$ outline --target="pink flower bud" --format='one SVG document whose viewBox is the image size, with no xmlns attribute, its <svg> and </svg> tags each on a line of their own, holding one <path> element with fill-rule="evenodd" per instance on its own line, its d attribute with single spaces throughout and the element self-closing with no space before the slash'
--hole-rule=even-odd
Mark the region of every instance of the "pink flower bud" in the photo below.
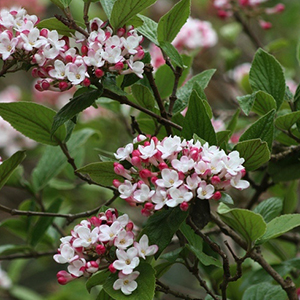
<svg viewBox="0 0 300 300">
<path fill-rule="evenodd" d="M 98 255 L 103 255 L 106 251 L 106 250 L 105 246 L 101 245 L 97 245 L 96 247 L 96 251 Z"/>
<path fill-rule="evenodd" d="M 110 209 L 106 211 L 105 214 L 107 219 L 110 220 L 112 218 L 113 214 L 111 210 Z"/>
<path fill-rule="evenodd" d="M 132 155 L 132 157 L 137 156 L 139 157 L 141 155 L 140 151 L 136 149 L 137 150 L 133 150 Z"/>
<path fill-rule="evenodd" d="M 103 77 L 104 73 L 103 70 L 102 70 L 98 68 L 98 69 L 95 70 L 95 75 L 98 79 L 99 78 Z"/>
<path fill-rule="evenodd" d="M 50 83 L 48 82 L 49 81 L 43 80 L 41 84 L 42 89 L 44 90 L 48 90 L 50 86 Z"/>
<path fill-rule="evenodd" d="M 149 217 L 151 215 L 151 211 L 148 210 L 144 208 L 141 210 L 141 214 L 146 217 Z"/>
<path fill-rule="evenodd" d="M 151 171 L 147 169 L 144 169 L 139 172 L 139 176 L 143 179 L 150 177 L 152 177 L 152 173 Z"/>
<path fill-rule="evenodd" d="M 120 37 L 121 37 L 125 34 L 126 30 L 122 27 L 123 28 L 119 28 L 117 31 L 117 35 Z"/>
<path fill-rule="evenodd" d="M 132 223 L 131 221 L 127 223 L 129 224 L 126 225 L 126 231 L 132 231 L 134 227 L 133 221 Z"/>
<path fill-rule="evenodd" d="M 73 57 L 71 55 L 67 55 L 65 58 L 65 59 L 67 63 L 72 62 L 73 62 Z"/>
<path fill-rule="evenodd" d="M 141 168 L 142 167 L 141 162 L 141 161 L 140 157 L 136 156 L 133 156 L 131 160 L 132 165 L 138 168 Z"/>
<path fill-rule="evenodd" d="M 113 267 L 113 263 L 111 264 L 110 264 L 108 268 L 111 273 L 115 273 L 117 270 Z"/>
<path fill-rule="evenodd" d="M 154 206 L 152 203 L 148 202 L 146 204 L 145 202 L 144 208 L 148 210 L 153 210 Z"/>
<path fill-rule="evenodd" d="M 242 6 L 248 6 L 249 4 L 249 0 L 239 0 L 239 4 Z"/>
<path fill-rule="evenodd" d="M 35 89 L 41 92 L 43 91 L 43 90 L 40 84 L 38 83 L 36 83 L 34 87 L 35 87 Z"/>
<path fill-rule="evenodd" d="M 220 183 L 221 180 L 220 179 L 218 176 L 214 176 L 211 178 L 211 183 L 214 185 L 218 185 L 216 184 Z"/>
<path fill-rule="evenodd" d="M 125 67 L 124 66 L 123 62 L 119 62 L 115 64 L 114 69 L 117 70 L 121 70 Z"/>
<path fill-rule="evenodd" d="M 90 86 L 91 83 L 89 79 L 87 78 L 85 78 L 82 83 L 83 86 L 86 87 Z"/>
<path fill-rule="evenodd" d="M 145 141 L 144 144 L 144 146 L 149 146 L 150 144 L 150 142 L 149 141 Z"/>
<path fill-rule="evenodd" d="M 185 174 L 182 172 L 178 172 L 178 176 L 180 180 L 184 180 L 185 178 Z"/>
<path fill-rule="evenodd" d="M 49 30 L 45 28 L 44 28 L 40 30 L 40 36 L 42 36 L 46 38 L 48 37 Z"/>
<path fill-rule="evenodd" d="M 59 271 L 56 276 L 57 276 L 58 283 L 62 285 L 64 285 L 73 280 L 77 277 L 73 276 L 67 272 L 63 270 L 61 271 Z"/>
<path fill-rule="evenodd" d="M 97 227 L 101 225 L 102 221 L 102 220 L 94 216 L 89 219 L 91 220 L 89 220 L 92 225 Z"/>
<path fill-rule="evenodd" d="M 218 17 L 222 19 L 224 19 L 228 17 L 229 17 L 230 14 L 227 12 L 223 10 L 218 10 Z"/>
<path fill-rule="evenodd" d="M 115 179 L 113 180 L 113 184 L 117 189 L 121 184 L 121 182 L 119 180 Z"/>
<path fill-rule="evenodd" d="M 88 51 L 88 47 L 84 45 L 82 45 L 81 50 L 83 56 L 87 55 Z"/>
<path fill-rule="evenodd" d="M 184 203 L 183 201 L 180 205 L 180 209 L 183 211 L 187 211 L 189 207 L 189 204 L 188 203 L 184 201 Z"/>
<path fill-rule="evenodd" d="M 60 82 L 59 83 L 59 87 L 60 91 L 64 91 L 68 89 L 69 88 L 69 84 L 66 82 L 62 81 Z"/>
<path fill-rule="evenodd" d="M 99 267 L 99 264 L 95 261 L 89 261 L 91 262 L 87 262 L 86 265 L 86 271 L 90 273 L 94 273 L 98 271 Z"/>
<path fill-rule="evenodd" d="M 168 165 L 167 164 L 163 162 L 164 163 L 160 163 L 158 166 L 159 169 L 162 170 L 168 168 Z"/>
<path fill-rule="evenodd" d="M 156 185 L 156 180 L 157 182 L 158 177 L 154 176 L 152 177 L 151 178 L 151 183 L 155 185 Z"/>
<path fill-rule="evenodd" d="M 217 193 L 216 191 L 212 197 L 212 199 L 216 200 L 220 200 L 222 196 L 221 192 L 217 191 Z"/>
<path fill-rule="evenodd" d="M 263 21 L 265 20 L 260 20 L 259 22 L 259 26 L 260 25 L 262 29 L 267 30 L 271 28 L 272 28 L 272 24 L 269 22 Z"/>
</svg>

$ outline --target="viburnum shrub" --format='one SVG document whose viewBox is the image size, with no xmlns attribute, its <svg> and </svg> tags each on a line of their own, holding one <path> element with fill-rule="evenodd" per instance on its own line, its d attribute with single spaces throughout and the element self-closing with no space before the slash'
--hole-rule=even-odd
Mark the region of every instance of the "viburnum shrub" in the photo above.
<svg viewBox="0 0 300 300">
<path fill-rule="evenodd" d="M 8 0 L 0 4 L 0 212 L 0 263 L 0 298 L 24 300 L 84 299 L 143 300 L 161 299 L 214 300 L 299 300 L 300 282 L 299 234 L 300 218 L 298 210 L 300 167 L 300 102 L 299 69 L 295 67 L 299 59 L 298 30 L 300 23 L 295 14 L 300 9 L 298 0 L 281 1 L 181 0 L 173 4 L 163 0 L 52 0 L 48 3 L 31 1 L 12 1 L 7 8 Z M 35 10 L 54 15 L 46 20 L 30 12 Z"/>
</svg>

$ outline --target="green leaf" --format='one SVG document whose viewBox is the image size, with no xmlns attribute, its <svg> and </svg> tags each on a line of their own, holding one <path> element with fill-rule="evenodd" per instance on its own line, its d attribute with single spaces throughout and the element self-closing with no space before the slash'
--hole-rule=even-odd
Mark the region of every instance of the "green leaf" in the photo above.
<svg viewBox="0 0 300 300">
<path fill-rule="evenodd" d="M 234 202 L 231 196 L 226 193 L 222 192 L 221 193 L 222 197 L 221 198 L 219 201 L 227 205 L 229 204 L 230 205 L 234 204 Z"/>
<path fill-rule="evenodd" d="M 63 4 L 64 8 L 70 7 L 68 6 L 71 4 L 72 0 L 58 0 Z"/>
<path fill-rule="evenodd" d="M 241 96 L 237 97 L 237 99 L 242 110 L 245 114 L 247 116 L 248 116 L 254 104 L 255 98 L 255 93 L 253 93 L 253 94 Z"/>
<path fill-rule="evenodd" d="M 199 251 L 199 249 L 191 245 L 186 245 L 186 246 L 190 251 L 194 253 L 199 260 L 204 266 L 208 266 L 213 265 L 219 268 L 222 268 L 222 262 L 217 259 L 213 257 L 208 255 L 205 253 L 201 251 Z"/>
<path fill-rule="evenodd" d="M 63 10 L 64 8 L 63 4 L 62 4 L 61 0 L 50 0 L 52 3 L 58 7 Z"/>
<path fill-rule="evenodd" d="M 117 94 L 118 95 L 123 96 L 127 96 L 127 93 L 120 88 L 116 83 L 116 80 L 115 76 L 106 76 L 104 77 L 103 77 L 101 82 L 103 86 L 103 88 L 107 89 Z"/>
<path fill-rule="evenodd" d="M 255 170 L 261 166 L 268 161 L 269 161 L 270 157 L 270 151 L 269 151 L 267 143 L 259 139 L 252 139 L 254 140 L 249 140 L 241 142 L 238 143 L 234 148 L 234 150 L 236 150 L 240 153 L 240 157 L 243 157 L 245 160 L 244 164 L 243 164 L 247 170 L 247 171 L 251 171 Z"/>
<path fill-rule="evenodd" d="M 158 24 L 156 22 L 149 18 L 145 16 L 138 14 L 138 17 L 142 19 L 143 21 L 143 25 L 136 28 L 137 31 L 152 42 L 157 45 L 158 45 L 157 36 L 157 28 Z"/>
<path fill-rule="evenodd" d="M 21 300 L 41 300 L 46 299 L 34 291 L 28 288 L 22 286 L 14 285 L 9 291 L 10 295 L 16 299 Z"/>
<path fill-rule="evenodd" d="M 101 96 L 102 92 L 101 90 L 95 89 L 90 88 L 85 90 L 87 90 L 87 91 L 76 96 L 68 103 L 62 108 L 60 110 L 54 117 L 51 132 L 54 133 L 57 131 L 59 127 L 85 109 L 90 106 Z"/>
<path fill-rule="evenodd" d="M 158 68 L 155 74 L 155 81 L 159 92 L 162 99 L 164 99 L 170 96 L 172 92 L 174 84 L 175 77 L 170 67 L 165 64 Z"/>
<path fill-rule="evenodd" d="M 46 148 L 42 156 L 37 165 L 33 170 L 31 179 L 33 184 L 34 189 L 36 192 L 44 188 L 51 179 L 57 175 L 64 169 L 67 164 L 67 159 L 60 148 L 46 147 Z M 75 156 L 77 152 L 95 132 L 93 129 L 86 128 L 75 132 L 67 143 L 68 148 L 71 156 Z"/>
<path fill-rule="evenodd" d="M 294 213 L 297 208 L 298 204 L 298 192 L 297 194 L 298 188 L 298 181 L 292 181 L 289 186 L 286 190 L 286 193 L 283 200 L 283 214 L 285 214 Z"/>
<path fill-rule="evenodd" d="M 11 232 L 17 236 L 25 240 L 27 236 L 27 223 L 25 219 L 21 219 L 7 219 L 0 223 L 0 227 L 4 228 Z"/>
<path fill-rule="evenodd" d="M 33 249 L 31 247 L 24 245 L 17 245 L 8 244 L 0 246 L 0 254 L 3 255 L 7 255 L 19 253 L 29 252 Z"/>
<path fill-rule="evenodd" d="M 86 283 L 86 287 L 89 293 L 90 293 L 91 289 L 96 286 L 99 285 L 103 285 L 108 277 L 111 273 L 107 270 L 102 270 L 95 273 L 88 279 Z"/>
<path fill-rule="evenodd" d="M 75 33 L 75 30 L 69 28 L 57 19 L 58 18 L 53 17 L 51 18 L 45 19 L 39 22 L 36 27 L 41 30 L 41 29 L 46 28 L 50 30 L 55 30 L 60 34 L 66 36 L 70 36 Z"/>
<path fill-rule="evenodd" d="M 267 223 L 269 222 L 276 217 L 279 216 L 282 210 L 283 206 L 283 202 L 281 198 L 276 197 L 272 197 L 263 201 L 255 207 L 253 211 L 256 213 L 259 213 L 263 217 L 265 222 Z"/>
<path fill-rule="evenodd" d="M 105 292 L 109 294 L 113 299 L 118 300 L 154 300 L 155 284 L 155 272 L 151 265 L 144 263 L 140 263 L 138 267 L 133 270 L 141 273 L 139 275 L 135 281 L 136 281 L 138 285 L 137 290 L 133 291 L 131 295 L 126 295 L 121 292 L 121 290 L 114 290 L 113 287 L 114 282 L 119 278 L 117 273 L 110 275 L 104 284 L 103 288 L 104 288 Z"/>
<path fill-rule="evenodd" d="M 230 130 L 233 133 L 236 127 L 238 119 L 240 113 L 240 109 L 238 108 L 234 115 L 232 117 L 226 128 L 226 130 Z"/>
<path fill-rule="evenodd" d="M 110 18 L 110 23 L 115 30 L 116 30 L 121 27 L 129 20 L 134 16 L 142 11 L 156 2 L 156 0 L 128 0 L 126 1 L 122 0 L 118 0 L 114 3 Z"/>
<path fill-rule="evenodd" d="M 171 43 L 167 42 L 160 42 L 159 46 L 164 52 L 171 60 L 173 64 L 180 67 L 181 68 L 185 67 L 184 66 L 182 58 L 178 51 Z"/>
<path fill-rule="evenodd" d="M 162 252 L 169 244 L 173 236 L 180 226 L 185 220 L 188 214 L 189 213 L 181 211 L 179 207 L 175 207 L 175 208 L 167 210 L 161 210 L 149 217 L 147 221 L 144 229 L 141 234 L 147 234 L 149 240 L 149 244 L 154 244 L 158 245 L 159 249 L 155 256 L 158 257 Z"/>
<path fill-rule="evenodd" d="M 267 282 L 263 282 L 249 287 L 248 288 L 243 295 L 243 296 L 242 300 L 268 300 L 272 299 L 281 300 L 286 300 L 287 296 L 285 292 L 280 286 L 276 286 L 272 284 Z"/>
<path fill-rule="evenodd" d="M 273 137 L 274 133 L 274 124 L 275 110 L 272 110 L 264 116 L 259 119 L 248 128 L 242 135 L 239 140 L 240 142 L 253 139 L 259 138 L 263 141 L 267 142 L 270 152 L 272 148 Z"/>
<path fill-rule="evenodd" d="M 300 111 L 296 111 L 288 114 L 286 114 L 277 118 L 275 122 L 276 127 L 282 130 L 290 130 L 292 126 L 298 122 L 299 122 L 300 118 Z"/>
<path fill-rule="evenodd" d="M 100 2 L 105 13 L 108 19 L 110 19 L 112 10 L 114 5 L 117 0 L 100 0 Z"/>
<path fill-rule="evenodd" d="M 61 127 L 55 134 L 51 135 L 51 127 L 53 118 L 55 115 L 55 111 L 42 105 L 30 102 L 12 102 L 10 103 L 0 103 L 0 115 L 3 119 L 7 121 L 17 130 L 26 136 L 40 143 L 56 146 L 57 145 L 64 140 L 66 133 L 65 127 Z"/>
<path fill-rule="evenodd" d="M 2 188 L 14 171 L 25 158 L 26 156 L 25 151 L 18 151 L 8 159 L 2 162 L 4 163 L 0 164 L 0 189 Z"/>
<path fill-rule="evenodd" d="M 191 1 L 189 0 L 182 0 L 173 6 L 171 10 L 161 17 L 158 23 L 157 33 L 158 35 L 158 39 L 159 43 L 162 42 L 172 42 L 180 30 L 187 20 L 190 14 L 190 9 Z"/>
<path fill-rule="evenodd" d="M 171 262 L 167 261 L 168 262 L 164 262 L 159 264 L 155 266 L 155 270 L 156 278 L 158 279 L 164 275 L 168 270 L 169 272 L 169 270 L 175 262 Z"/>
<path fill-rule="evenodd" d="M 262 91 L 259 91 L 255 93 L 255 100 L 254 104 L 252 108 L 253 111 L 260 115 L 264 115 L 268 113 L 270 111 L 274 109 L 276 109 L 277 105 L 275 99 L 271 95 L 267 93 Z"/>
<path fill-rule="evenodd" d="M 215 69 L 212 69 L 204 71 L 202 73 L 198 74 L 193 77 L 188 81 L 182 87 L 178 89 L 177 94 L 177 99 L 174 106 L 173 113 L 174 114 L 181 112 L 183 109 L 187 107 L 190 96 L 196 82 L 198 83 L 203 90 L 207 87 L 208 84 L 216 70 Z"/>
<path fill-rule="evenodd" d="M 268 172 L 271 176 L 273 180 L 276 184 L 278 182 L 282 182 L 299 179 L 300 177 L 300 153 L 291 153 L 291 154 L 284 158 L 277 161 L 270 161 L 269 165 L 268 166 Z"/>
<path fill-rule="evenodd" d="M 29 235 L 29 244 L 34 247 L 37 245 L 40 240 L 44 235 L 49 227 L 52 223 L 54 219 L 54 217 L 47 217 L 41 216 L 32 229 L 31 233 Z M 59 210 L 62 203 L 62 199 L 58 199 L 54 200 L 46 211 L 46 212 L 57 213 Z"/>
<path fill-rule="evenodd" d="M 89 175 L 92 179 L 93 180 L 102 185 L 107 186 L 111 186 L 114 179 L 117 179 L 122 180 L 123 178 L 115 173 L 114 170 L 114 162 L 99 162 L 95 163 L 92 163 L 85 166 L 76 170 L 79 172 L 85 174 L 89 174 Z"/>
<path fill-rule="evenodd" d="M 266 231 L 265 233 L 258 241 L 259 244 L 263 243 L 269 240 L 277 237 L 291 230 L 296 227 L 300 226 L 300 214 L 286 214 L 275 218 L 267 224 Z"/>
<path fill-rule="evenodd" d="M 231 134 L 231 131 L 230 130 L 226 130 L 224 131 L 220 131 L 216 132 L 217 141 L 217 145 L 221 147 L 223 143 L 224 144 L 227 144 Z"/>
<path fill-rule="evenodd" d="M 105 291 L 103 288 L 98 295 L 96 299 L 97 300 L 113 300 Z"/>
<path fill-rule="evenodd" d="M 266 224 L 261 215 L 245 209 L 236 209 L 238 208 L 231 209 L 221 202 L 218 208 L 218 213 L 224 222 L 230 226 L 238 232 L 245 240 L 249 246 L 266 232 Z"/>
<path fill-rule="evenodd" d="M 266 92 L 273 96 L 276 102 L 278 111 L 284 99 L 285 93 L 285 80 L 282 68 L 278 61 L 274 57 L 263 50 L 259 49 L 256 53 L 250 70 L 249 76 L 250 84 L 254 91 L 258 91 L 261 90 Z"/>
<path fill-rule="evenodd" d="M 141 106 L 146 108 L 150 110 L 153 110 L 155 106 L 155 101 L 154 97 L 149 88 L 143 85 L 139 84 L 134 84 L 131 88 L 133 95 L 136 100 Z"/>
<path fill-rule="evenodd" d="M 210 120 L 203 102 L 194 90 L 191 95 L 187 112 L 184 120 L 182 132 L 182 136 L 187 139 L 191 139 L 194 133 L 198 135 L 198 136 L 206 141 L 211 145 L 217 145 L 217 140 L 215 132 Z"/>
</svg>

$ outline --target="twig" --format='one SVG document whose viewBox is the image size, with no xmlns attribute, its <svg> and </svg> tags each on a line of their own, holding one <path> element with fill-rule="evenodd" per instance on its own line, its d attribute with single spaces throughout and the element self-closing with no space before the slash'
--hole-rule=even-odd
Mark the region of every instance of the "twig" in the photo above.
<svg viewBox="0 0 300 300">
<path fill-rule="evenodd" d="M 89 20 L 88 13 L 90 6 L 91 3 L 92 2 L 88 1 L 84 3 L 84 9 L 83 13 L 84 11 L 83 19 L 84 19 L 88 34 L 89 32 L 90 34 L 90 25 Z"/>
<path fill-rule="evenodd" d="M 202 300 L 204 299 L 198 298 L 192 298 L 187 295 L 185 295 L 179 292 L 172 291 L 169 286 L 168 286 L 164 284 L 158 280 L 156 280 L 156 285 L 157 283 L 156 290 L 162 292 L 166 294 L 170 294 L 175 296 L 175 297 L 187 300 Z"/>
<path fill-rule="evenodd" d="M 59 15 L 54 15 L 56 19 L 57 19 L 69 28 L 72 29 L 73 29 L 79 32 L 85 36 L 87 38 L 89 37 L 89 33 L 79 26 L 76 23 L 73 19 L 70 14 L 66 14 L 67 16 L 67 18 L 64 17 Z"/>
<path fill-rule="evenodd" d="M 51 251 L 41 252 L 35 252 L 24 254 L 13 254 L 0 256 L 0 261 L 3 260 L 9 260 L 20 259 L 37 258 L 45 256 L 48 256 L 53 255 L 57 253 L 57 250 L 49 250 Z"/>
<path fill-rule="evenodd" d="M 271 155 L 271 161 L 276 162 L 280 160 L 285 158 L 294 153 L 296 153 L 300 151 L 300 146 L 290 146 L 288 149 L 282 152 L 281 152 Z"/>
<path fill-rule="evenodd" d="M 161 116 L 166 119 L 168 119 L 168 115 L 166 111 L 162 100 L 153 76 L 153 68 L 151 65 L 147 65 L 144 67 L 144 71 L 147 78 L 152 89 L 154 96 L 159 108 Z M 167 130 L 167 134 L 170 135 L 172 134 L 172 130 L 169 124 L 165 124 L 166 130 Z"/>
</svg>

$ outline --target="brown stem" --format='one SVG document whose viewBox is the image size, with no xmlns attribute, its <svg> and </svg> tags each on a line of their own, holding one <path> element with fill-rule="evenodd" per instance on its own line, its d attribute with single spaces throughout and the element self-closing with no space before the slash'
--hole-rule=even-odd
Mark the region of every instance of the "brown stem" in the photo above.
<svg viewBox="0 0 300 300">
<path fill-rule="evenodd" d="M 72 29 L 73 29 L 79 32 L 85 36 L 87 38 L 89 37 L 89 33 L 79 26 L 75 22 L 70 14 L 67 14 L 67 17 L 64 17 L 59 15 L 55 15 L 56 20 L 57 19 L 69 28 Z"/>
<path fill-rule="evenodd" d="M 300 151 L 300 146 L 290 146 L 288 149 L 282 152 L 281 152 L 271 155 L 271 161 L 277 162 L 278 161 L 285 158 L 294 153 L 296 153 Z"/>
<path fill-rule="evenodd" d="M 49 250 L 51 251 L 41 252 L 35 252 L 24 254 L 13 254 L 0 256 L 0 261 L 3 260 L 9 260 L 20 259 L 37 258 L 45 256 L 48 256 L 53 255 L 57 253 L 57 250 Z"/>
<path fill-rule="evenodd" d="M 89 1 L 88 1 L 84 3 L 84 13 L 83 17 L 87 30 L 88 33 L 90 33 L 90 27 L 88 14 L 91 2 Z"/>
</svg>

